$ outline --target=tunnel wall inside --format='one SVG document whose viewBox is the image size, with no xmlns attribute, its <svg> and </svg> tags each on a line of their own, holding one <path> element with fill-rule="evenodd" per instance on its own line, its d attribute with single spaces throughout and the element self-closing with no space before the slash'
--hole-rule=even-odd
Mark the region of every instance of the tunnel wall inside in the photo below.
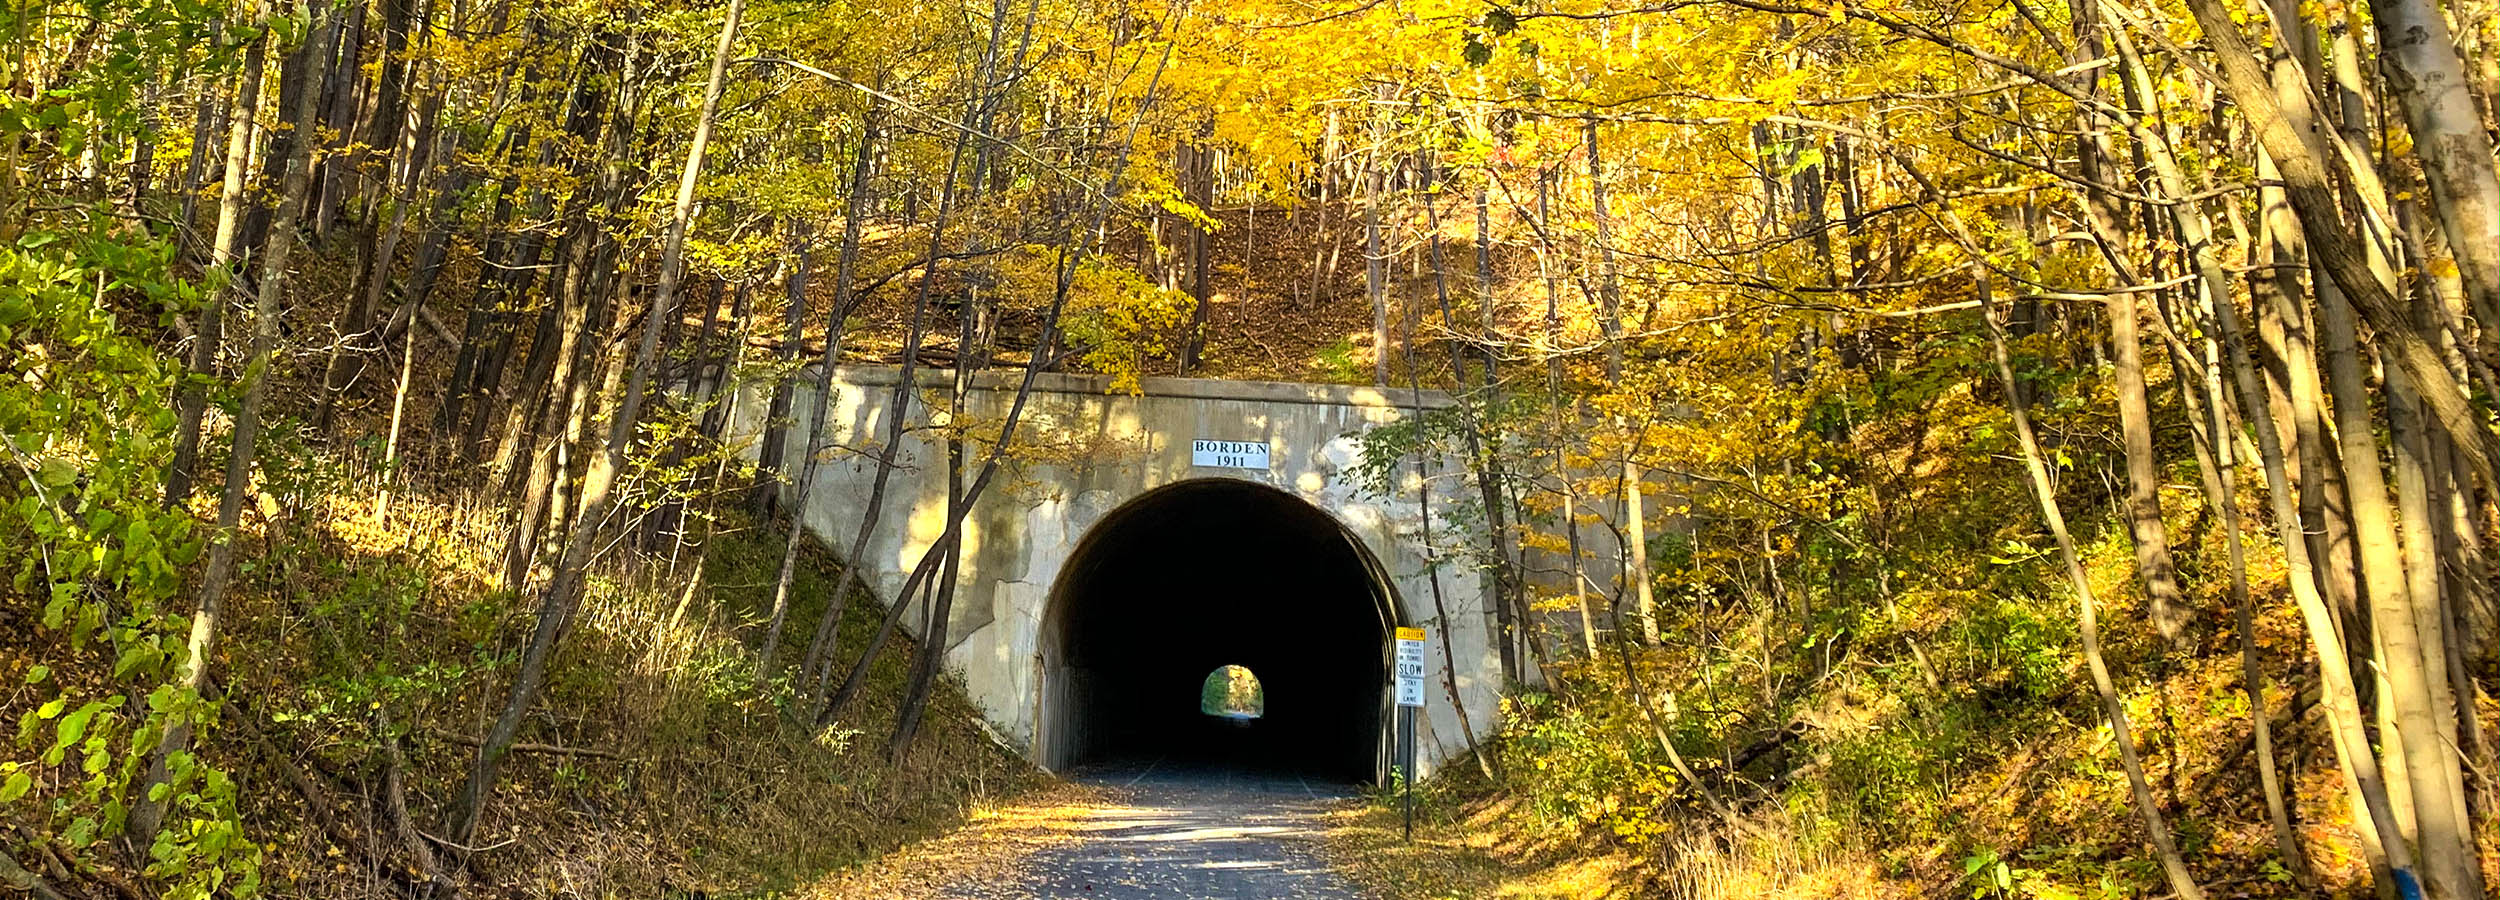
<svg viewBox="0 0 2500 900">
<path fill-rule="evenodd" d="M 1238 479 L 1194 479 L 1154 489 L 1113 512 L 1091 529 L 1061 568 L 1041 638 L 1046 680 L 1063 671 L 1057 686 L 1045 686 L 1043 717 L 1061 728 L 1036 736 L 1037 756 L 1052 766 L 1165 764 L 1289 775 L 1342 783 L 1376 781 L 1389 728 L 1380 703 L 1389 685 L 1390 632 L 1402 621 L 1398 597 L 1362 544 L 1329 515 L 1282 491 Z M 1262 716 L 1249 719 L 1208 716 L 1199 707 L 1208 677 L 1231 664 L 1244 667 L 1260 682 L 1265 703 Z"/>
<path fill-rule="evenodd" d="M 1053 584 L 1083 536 L 1113 510 L 1157 487 L 1202 477 L 1240 479 L 1271 487 L 1324 512 L 1358 542 L 1404 607 L 1401 622 L 1433 629 L 1427 701 L 1418 736 L 1419 769 L 1426 774 L 1465 748 L 1462 709 L 1478 735 L 1492 733 L 1501 687 L 1487 578 L 1459 567 L 1443 567 L 1438 580 L 1446 621 L 1431 606 L 1434 584 L 1419 540 L 1425 524 L 1417 495 L 1430 485 L 1435 531 L 1446 536 L 1464 527 L 1443 517 L 1468 489 L 1460 472 L 1436 468 L 1427 479 L 1403 468 L 1387 497 L 1371 494 L 1357 478 L 1361 432 L 1449 402 L 1439 394 L 1344 386 L 1149 378 L 1137 394 L 1115 393 L 1105 378 L 1041 372 L 1016 437 L 1018 461 L 1007 465 L 965 520 L 962 571 L 948 629 L 946 660 L 997 736 L 1047 766 L 1056 762 L 1050 749 L 1083 723 L 1043 718 L 1050 694 L 1083 689 L 1083 676 L 1047 664 L 1042 634 Z M 899 373 L 890 367 L 843 367 L 835 368 L 823 459 L 803 523 L 828 546 L 847 549 L 859 531 Z M 891 603 L 910 570 L 945 529 L 945 452 L 930 430 L 914 427 L 896 448 L 892 484 L 859 566 L 872 592 Z M 977 372 L 965 414 L 979 433 L 991 433 L 1015 399 L 1020 372 Z M 1193 466 L 1192 440 L 1263 441 L 1272 449 L 1267 470 Z M 771 385 L 741 386 L 731 430 L 751 445 L 761 435 Z M 922 371 L 905 424 L 931 425 L 930 397 L 940 399 L 952 372 Z M 800 374 L 788 420 L 805 424 L 814 412 L 813 378 Z M 802 428 L 790 428 L 785 459 L 802 458 Z M 1445 685 L 1454 673 L 1458 704 Z M 915 612 L 902 617 L 907 629 L 921 617 Z"/>
</svg>

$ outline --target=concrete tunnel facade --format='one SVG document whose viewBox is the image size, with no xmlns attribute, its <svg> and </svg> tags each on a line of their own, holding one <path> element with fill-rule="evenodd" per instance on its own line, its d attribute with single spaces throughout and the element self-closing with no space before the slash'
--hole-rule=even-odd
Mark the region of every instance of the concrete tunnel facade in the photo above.
<svg viewBox="0 0 2500 900">
<path fill-rule="evenodd" d="M 1017 437 L 1019 454 L 966 516 L 961 574 L 948 628 L 947 662 L 997 738 L 1052 771 L 1171 758 L 1248 766 L 1347 783 L 1380 780 L 1391 760 L 1390 633 L 1399 624 L 1432 630 L 1425 711 L 1417 727 L 1418 771 L 1428 774 L 1495 726 L 1501 687 L 1487 578 L 1462 566 L 1440 566 L 1438 612 L 1419 490 L 1430 489 L 1435 539 L 1447 541 L 1463 527 L 1442 519 L 1467 489 L 1456 472 L 1401 466 L 1391 490 L 1375 494 L 1357 478 L 1361 432 L 1449 402 L 1443 395 L 1348 386 L 1147 378 L 1138 394 L 1114 393 L 1104 377 L 1039 374 Z M 860 566 L 873 594 L 891 604 L 912 567 L 944 530 L 946 481 L 942 409 L 953 372 L 920 371 L 885 503 Z M 837 367 L 816 483 L 802 521 L 826 545 L 847 551 L 862 521 L 899 374 L 893 367 Z M 1248 667 L 1266 690 L 1266 715 L 1247 722 L 1200 715 L 1199 689 L 1211 670 L 1230 663 Z M 973 434 L 996 435 L 1023 373 L 980 372 L 964 413 Z M 731 429 L 754 452 L 771 386 L 741 387 Z M 796 459 L 815 403 L 812 372 L 799 374 L 786 459 Z M 1266 459 L 1194 457 L 1193 441 L 1267 446 Z"/>
</svg>

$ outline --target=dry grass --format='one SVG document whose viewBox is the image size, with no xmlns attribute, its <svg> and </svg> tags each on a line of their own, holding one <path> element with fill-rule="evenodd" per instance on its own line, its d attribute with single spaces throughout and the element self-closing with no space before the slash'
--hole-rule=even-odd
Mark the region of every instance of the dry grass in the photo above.
<svg viewBox="0 0 2500 900">
<path fill-rule="evenodd" d="M 1718 829 L 1692 829 L 1669 842 L 1661 872 L 1667 895 L 1692 900 L 1734 900 L 1767 897 L 1870 900 L 1921 896 L 1917 886 L 1884 877 L 1880 864 L 1871 853 L 1860 850 L 1835 851 L 1815 848 L 1789 830 L 1784 819 L 1776 816 L 1754 816 L 1748 823 L 1754 834 Z"/>
<path fill-rule="evenodd" d="M 1338 866 L 1385 900 L 1455 900 L 1459 898 L 1515 898 L 1519 900 L 1607 900 L 1637 897 L 1671 897 L 1683 900 L 1753 900 L 1764 897 L 1887 900 L 1924 895 L 1919 885 L 1886 877 L 1875 855 L 1864 850 L 1817 850 L 1776 815 L 1755 815 L 1742 832 L 1693 818 L 1642 850 L 1584 835 L 1562 836 L 1527 822 L 1514 797 L 1498 793 L 1461 804 L 1456 810 L 1421 810 L 1412 843 L 1401 839 L 1402 812 L 1394 805 L 1367 804 L 1332 813 L 1328 849 Z"/>
<path fill-rule="evenodd" d="M 1412 842 L 1403 839 L 1403 812 L 1395 805 L 1365 804 L 1330 813 L 1327 854 L 1340 869 L 1385 900 L 1452 900 L 1456 898 L 1518 898 L 1522 900 L 1586 900 L 1646 896 L 1655 886 L 1644 860 L 1636 854 L 1594 842 L 1560 841 L 1530 829 L 1517 817 L 1511 800 L 1498 794 L 1449 809 L 1430 804 L 1419 810 Z"/>
<path fill-rule="evenodd" d="M 469 897 L 652 897 L 780 894 L 952 827 L 1041 782 L 1035 770 L 981 731 L 974 711 L 949 684 L 936 698 L 910 758 L 889 764 L 882 741 L 907 675 L 908 642 L 888 646 L 860 699 L 835 727 L 816 732 L 785 715 L 786 691 L 755 677 L 751 644 L 779 562 L 782 531 L 728 521 L 709 545 L 666 559 L 607 568 L 596 578 L 520 739 L 540 749 L 514 753 L 476 838 Z M 375 521 L 369 492 L 342 489 L 310 513 L 271 522 L 251 538 L 257 566 L 238 607 L 227 659 L 229 681 L 276 751 L 254 753 L 239 738 L 211 749 L 247 778 L 245 823 L 269 852 L 268 883 L 275 896 L 387 896 L 389 882 L 417 880 L 410 857 L 388 833 L 378 710 L 391 713 L 408 759 L 406 799 L 415 827 L 432 833 L 505 693 L 535 606 L 487 583 L 498 538 L 492 518 L 420 495 L 395 501 L 390 521 Z M 788 640 L 805 646 L 840 571 L 813 546 L 803 556 Z M 273 775 L 289 766 L 313 775 L 331 817 L 367 839 L 345 845 L 325 838 L 304 796 Z M 859 654 L 878 617 L 865 597 L 853 597 L 840 652 L 845 661 Z M 687 595 L 695 553 L 707 553 L 703 590 Z"/>
</svg>

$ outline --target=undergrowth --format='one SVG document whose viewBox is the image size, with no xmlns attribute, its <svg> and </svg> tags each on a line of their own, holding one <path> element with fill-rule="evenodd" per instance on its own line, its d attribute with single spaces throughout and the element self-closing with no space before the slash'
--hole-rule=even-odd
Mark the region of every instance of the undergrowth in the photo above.
<svg viewBox="0 0 2500 900">
<path fill-rule="evenodd" d="M 1514 690 L 1488 748 L 1489 779 L 1464 755 L 1422 785 L 1414 841 L 1402 840 L 1399 798 L 1387 792 L 1340 816 L 1333 840 L 1341 864 L 1391 900 L 1460 897 L 1584 898 L 1947 897 L 2094 900 L 2161 895 L 2162 881 L 2132 806 L 2108 725 L 2082 670 L 2072 602 L 2020 560 L 1938 543 L 1884 561 L 1929 576 L 1873 600 L 1838 594 L 1831 573 L 1803 563 L 1785 573 L 1794 593 L 1782 602 L 1735 603 L 1727 586 L 1662 576 L 1660 644 L 1617 648 L 1609 636 L 1592 659 L 1570 646 L 1542 684 Z M 2235 629 L 2223 597 L 2199 597 L 2200 618 L 2177 645 L 2137 628 L 2121 632 L 2108 650 L 2154 791 L 2200 879 L 2217 897 L 2369 896 L 2372 885 L 2316 710 L 2315 676 L 2282 595 L 2261 596 L 2255 639 L 2269 671 L 2289 674 L 2266 692 L 2279 768 L 2320 884 L 2307 888 L 2278 861 L 2259 794 Z M 2129 546 L 2107 525 L 2086 549 L 2089 574 L 2114 597 L 2128 597 Z M 2211 524 L 2183 517 L 2174 526 L 2195 565 L 2220 558 Z M 2123 604 L 2104 616 L 2143 616 Z"/>
<path fill-rule="evenodd" d="M 951 684 L 941 691 L 909 759 L 890 765 L 878 739 L 854 739 L 890 720 L 907 680 L 908 645 L 887 646 L 857 703 L 831 728 L 807 728 L 789 675 L 758 676 L 753 649 L 788 532 L 727 513 L 702 546 L 605 567 L 594 580 L 473 842 L 468 896 L 692 897 L 776 895 L 961 822 L 979 804 L 1036 784 L 1034 770 L 979 729 L 974 711 Z M 422 495 L 395 498 L 387 521 L 374 517 L 373 474 L 296 442 L 285 446 L 262 493 L 290 496 L 246 517 L 244 567 L 217 665 L 226 705 L 205 755 L 249 783 L 239 810 L 244 833 L 262 849 L 263 890 L 275 896 L 398 896 L 422 880 L 392 837 L 404 823 L 442 860 L 463 849 L 433 832 L 505 695 L 535 611 L 533 600 L 491 584 L 502 533 L 490 510 Z M 811 635 L 840 574 L 826 551 L 810 542 L 800 556 L 789 635 Z M 841 637 L 840 660 L 856 659 L 883 610 L 856 592 Z"/>
</svg>

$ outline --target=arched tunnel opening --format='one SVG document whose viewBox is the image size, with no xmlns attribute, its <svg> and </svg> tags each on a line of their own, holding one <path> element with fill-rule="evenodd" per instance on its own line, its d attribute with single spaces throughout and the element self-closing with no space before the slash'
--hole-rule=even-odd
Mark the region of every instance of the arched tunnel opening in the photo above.
<svg viewBox="0 0 2500 900">
<path fill-rule="evenodd" d="M 1207 479 L 1181 482 L 1149 492 L 1107 515 L 1082 540 L 1054 586 L 1043 639 L 1040 756 L 1054 770 L 1137 766 L 1207 768 L 1348 784 L 1376 781 L 1386 760 L 1388 645 L 1398 608 L 1377 562 L 1335 519 L 1292 494 L 1246 481 Z M 1258 695 L 1258 715 L 1210 715 L 1204 710 L 1214 677 L 1234 666 L 1252 674 Z"/>
</svg>

